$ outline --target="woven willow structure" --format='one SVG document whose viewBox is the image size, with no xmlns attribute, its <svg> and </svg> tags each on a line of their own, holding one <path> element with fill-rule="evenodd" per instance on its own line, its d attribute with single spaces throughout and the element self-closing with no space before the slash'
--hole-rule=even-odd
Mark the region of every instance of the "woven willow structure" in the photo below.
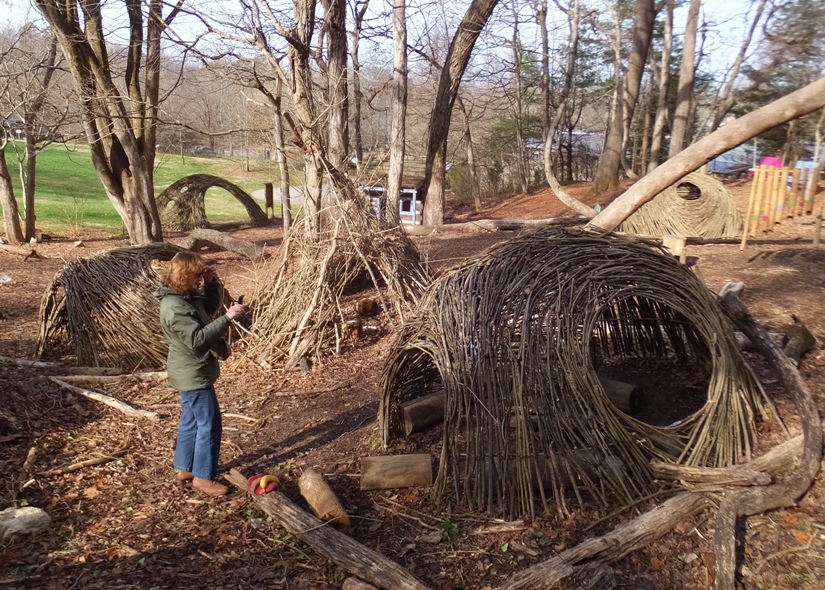
<svg viewBox="0 0 825 590">
<path fill-rule="evenodd" d="M 338 202 L 321 211 L 316 218 L 309 219 L 305 213 L 297 218 L 282 247 L 281 256 L 258 267 L 259 284 L 253 297 L 255 303 L 252 327 L 247 339 L 248 353 L 256 364 L 271 364 L 285 362 L 287 367 L 294 366 L 303 357 L 318 358 L 324 355 L 341 336 L 346 316 L 343 300 L 348 293 L 364 285 L 372 289 L 381 301 L 383 310 L 399 319 L 412 310 L 431 279 L 418 251 L 403 229 L 380 220 L 364 198 L 356 196 L 351 183 L 341 181 L 335 184 L 334 195 Z"/>
<path fill-rule="evenodd" d="M 627 502 L 646 493 L 652 484 L 648 464 L 651 458 L 697 466 L 726 466 L 750 456 L 755 416 L 764 412 L 762 394 L 713 295 L 691 271 L 651 244 L 616 236 L 550 227 L 496 246 L 435 280 L 423 297 L 413 318 L 402 327 L 383 371 L 379 419 L 385 442 L 401 430 L 399 407 L 404 402 L 443 389 L 445 396 L 443 439 L 435 493 L 440 500 L 451 487 L 456 497 L 473 508 L 509 516 L 534 514 L 535 503 L 567 513 L 567 488 L 581 501 L 585 489 L 598 503 Z M 616 361 L 640 365 L 647 359 L 668 359 L 698 367 L 707 378 L 707 403 L 697 412 L 666 428 L 648 425 L 619 410 L 607 398 L 597 375 L 601 365 Z"/>
<path fill-rule="evenodd" d="M 244 206 L 254 227 L 260 227 L 268 225 L 269 221 L 266 214 L 248 193 L 233 183 L 217 176 L 205 174 L 195 174 L 180 179 L 165 189 L 157 198 L 157 204 L 163 227 L 171 230 L 190 231 L 197 228 L 210 228 L 205 209 L 205 194 L 208 189 L 216 187 L 226 190 Z"/>
<path fill-rule="evenodd" d="M 145 246 L 114 249 L 102 254 L 68 263 L 54 278 L 42 296 L 39 317 L 40 329 L 37 350 L 38 359 L 45 355 L 49 346 L 65 334 L 74 345 L 77 364 L 81 366 L 117 366 L 129 371 L 141 366 L 150 367 L 163 366 L 166 361 L 167 347 L 159 324 L 159 302 L 153 295 L 160 278 L 151 265 L 155 260 L 168 261 L 183 248 L 167 243 L 156 243 Z"/>
<path fill-rule="evenodd" d="M 705 174 L 691 173 L 643 205 L 616 229 L 618 231 L 632 235 L 651 236 L 676 235 L 685 237 L 722 238 L 733 238 L 741 235 L 743 228 L 743 219 L 731 195 L 721 182 Z"/>
</svg>

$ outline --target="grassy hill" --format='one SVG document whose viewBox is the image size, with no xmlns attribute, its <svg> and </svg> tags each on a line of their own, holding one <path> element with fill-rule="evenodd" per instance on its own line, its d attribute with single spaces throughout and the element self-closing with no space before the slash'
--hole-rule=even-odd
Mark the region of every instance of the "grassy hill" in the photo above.
<svg viewBox="0 0 825 590">
<path fill-rule="evenodd" d="M 38 155 L 37 166 L 35 211 L 38 228 L 46 232 L 75 237 L 93 232 L 121 235 L 125 232 L 120 219 L 105 194 L 91 161 L 88 147 L 54 145 L 46 148 Z M 157 193 L 184 176 L 197 173 L 213 174 L 231 181 L 249 192 L 263 188 L 266 182 L 278 183 L 279 179 L 276 161 L 250 160 L 248 173 L 243 158 L 206 157 L 158 153 L 155 173 L 155 189 Z M 210 221 L 221 223 L 249 220 L 245 211 L 238 201 L 220 188 L 206 192 L 206 212 Z M 9 145 L 6 152 L 16 195 L 22 212 L 22 191 L 14 146 Z M 276 204 L 276 215 L 281 213 Z"/>
</svg>

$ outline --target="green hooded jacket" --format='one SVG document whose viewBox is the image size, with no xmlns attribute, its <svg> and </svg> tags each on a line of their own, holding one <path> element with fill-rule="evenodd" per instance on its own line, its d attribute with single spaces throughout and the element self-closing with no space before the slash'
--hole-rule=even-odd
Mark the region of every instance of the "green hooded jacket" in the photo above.
<svg viewBox="0 0 825 590">
<path fill-rule="evenodd" d="M 223 315 L 210 322 L 210 317 L 220 306 L 223 287 L 217 280 L 205 284 L 204 294 L 194 292 L 184 296 L 162 283 L 154 294 L 160 301 L 160 324 L 169 346 L 167 361 L 168 380 L 171 386 L 180 391 L 186 391 L 210 387 L 220 375 L 219 360 L 229 357 L 229 347 L 225 338 L 230 322 L 227 316 Z"/>
</svg>

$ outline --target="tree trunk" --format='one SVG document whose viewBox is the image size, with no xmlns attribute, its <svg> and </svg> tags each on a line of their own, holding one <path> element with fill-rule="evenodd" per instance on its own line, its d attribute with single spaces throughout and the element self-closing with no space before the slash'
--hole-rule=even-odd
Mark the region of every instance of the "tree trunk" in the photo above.
<svg viewBox="0 0 825 590">
<path fill-rule="evenodd" d="M 665 0 L 666 14 L 664 25 L 664 41 L 658 79 L 658 93 L 655 118 L 652 135 L 649 160 L 647 169 L 648 173 L 655 169 L 659 163 L 663 140 L 664 130 L 668 117 L 668 109 L 667 94 L 670 78 L 670 65 L 673 37 L 673 0 Z"/>
<path fill-rule="evenodd" d="M 440 77 L 433 110 L 430 119 L 425 168 L 425 175 L 422 185 L 422 193 L 425 194 L 424 221 L 425 225 L 434 225 L 443 223 L 444 211 L 444 184 L 447 142 L 449 133 L 451 114 L 463 74 L 468 64 L 475 42 L 499 0 L 472 0 L 451 42 Z"/>
<path fill-rule="evenodd" d="M 701 0 L 690 0 L 690 5 L 684 39 L 676 106 L 670 144 L 669 157 L 672 158 L 684 149 L 689 134 L 690 118 L 694 94 L 694 75 L 696 38 Z"/>
<path fill-rule="evenodd" d="M 102 5 L 88 0 L 79 0 L 79 8 L 72 2 L 68 8 L 56 0 L 36 0 L 35 4 L 50 26 L 68 62 L 81 102 L 84 129 L 89 143 L 93 163 L 107 195 L 121 218 L 134 245 L 162 240 L 162 230 L 153 190 L 154 132 L 159 95 L 160 33 L 177 14 L 177 7 L 163 20 L 160 0 L 149 2 L 149 20 L 145 47 L 143 14 L 140 4 L 127 4 L 126 8 L 129 36 L 124 80 L 120 86 L 113 81 L 105 35 Z M 79 10 L 84 14 L 82 19 L 77 18 Z M 141 74 L 146 76 L 142 89 Z M 148 59 L 143 63 L 144 48 Z"/>
<path fill-rule="evenodd" d="M 37 149 L 35 143 L 33 117 L 25 125 L 26 140 L 25 143 L 25 171 L 22 175 L 24 198 L 25 224 L 25 240 L 30 240 L 36 236 L 35 192 L 36 180 L 36 171 Z"/>
<path fill-rule="evenodd" d="M 522 49 L 519 36 L 519 17 L 517 5 L 514 1 L 512 5 L 513 27 L 511 43 L 513 55 L 513 68 L 516 86 L 514 99 L 515 117 L 516 160 L 521 194 L 527 194 L 529 190 L 529 183 L 525 144 L 523 133 L 523 89 L 522 66 Z"/>
<path fill-rule="evenodd" d="M 5 153 L 6 141 L 0 142 L 0 206 L 2 206 L 4 228 L 6 239 L 12 244 L 19 244 L 24 242 L 24 234 L 21 225 L 19 211 L 13 188 L 12 181 L 8 168 Z"/>
<path fill-rule="evenodd" d="M 359 55 L 360 38 L 365 14 L 369 5 L 369 0 L 361 0 L 360 7 L 357 1 L 354 8 L 351 53 L 352 71 L 352 135 L 351 139 L 357 170 L 360 174 L 363 160 L 363 146 L 361 122 L 361 112 L 363 97 L 361 82 L 361 65 Z"/>
<path fill-rule="evenodd" d="M 472 197 L 476 212 L 481 211 L 482 207 L 481 197 L 476 165 L 475 151 L 473 141 L 470 125 L 470 116 L 460 95 L 457 100 L 461 111 L 464 117 L 464 139 L 467 157 L 467 165 L 470 182 Z"/>
<path fill-rule="evenodd" d="M 399 216 L 400 194 L 403 175 L 406 135 L 405 121 L 407 104 L 407 55 L 406 51 L 407 39 L 405 0 L 393 0 L 392 22 L 393 28 L 393 89 L 387 197 L 387 221 L 393 225 L 399 223 Z"/>
<path fill-rule="evenodd" d="M 346 171 L 347 158 L 349 149 L 348 108 L 347 38 L 346 27 L 346 0 L 324 0 L 325 17 L 324 22 L 329 41 L 328 52 L 328 105 L 329 113 L 328 130 L 329 140 L 326 153 L 333 166 L 339 170 Z"/>
<path fill-rule="evenodd" d="M 724 152 L 771 128 L 807 114 L 825 106 L 825 77 L 734 121 L 685 149 L 681 153 L 641 179 L 588 223 L 588 227 L 612 231 L 642 205 L 692 171 Z"/>
<path fill-rule="evenodd" d="M 554 139 L 559 132 L 562 119 L 565 115 L 574 80 L 575 66 L 578 50 L 579 41 L 580 5 L 579 0 L 573 0 L 571 9 L 567 13 L 570 30 L 570 35 L 565 72 L 564 84 L 560 91 L 558 104 L 552 118 L 548 115 L 544 120 L 543 134 L 544 138 L 543 159 L 546 180 L 554 195 L 565 205 L 580 214 L 589 218 L 596 215 L 596 211 L 592 208 L 574 198 L 562 188 L 554 171 L 553 159 L 554 145 Z M 546 23 L 541 19 L 546 18 L 546 5 L 543 1 L 536 18 L 540 18 L 542 38 L 542 76 L 543 84 L 549 84 L 549 47 Z M 542 90 L 546 97 L 547 106 L 549 110 L 549 86 Z M 559 136 L 559 146 L 561 141 Z"/>
<path fill-rule="evenodd" d="M 615 104 L 603 152 L 600 157 L 592 190 L 597 194 L 618 189 L 618 171 L 620 166 L 623 140 L 623 102 L 622 93 L 617 89 L 615 100 Z"/>
<path fill-rule="evenodd" d="M 273 99 L 273 103 L 275 114 L 273 129 L 276 149 L 279 172 L 283 227 L 284 239 L 286 237 L 292 224 L 290 185 L 289 169 L 285 149 L 282 102 L 282 83 L 280 78 L 276 77 L 275 89 Z"/>
</svg>

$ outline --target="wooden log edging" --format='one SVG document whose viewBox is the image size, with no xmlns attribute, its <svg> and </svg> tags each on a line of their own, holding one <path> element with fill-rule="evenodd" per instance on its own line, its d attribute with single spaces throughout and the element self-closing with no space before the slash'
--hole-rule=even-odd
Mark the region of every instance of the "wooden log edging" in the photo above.
<svg viewBox="0 0 825 590">
<path fill-rule="evenodd" d="M 386 590 L 429 590 L 428 587 L 399 565 L 364 546 L 299 508 L 280 492 L 274 491 L 262 496 L 257 496 L 252 493 L 246 479 L 239 471 L 232 469 L 225 478 L 236 487 L 247 492 L 256 502 L 261 509 L 289 532 L 297 536 L 315 550 L 339 566 L 361 579 Z"/>
</svg>

